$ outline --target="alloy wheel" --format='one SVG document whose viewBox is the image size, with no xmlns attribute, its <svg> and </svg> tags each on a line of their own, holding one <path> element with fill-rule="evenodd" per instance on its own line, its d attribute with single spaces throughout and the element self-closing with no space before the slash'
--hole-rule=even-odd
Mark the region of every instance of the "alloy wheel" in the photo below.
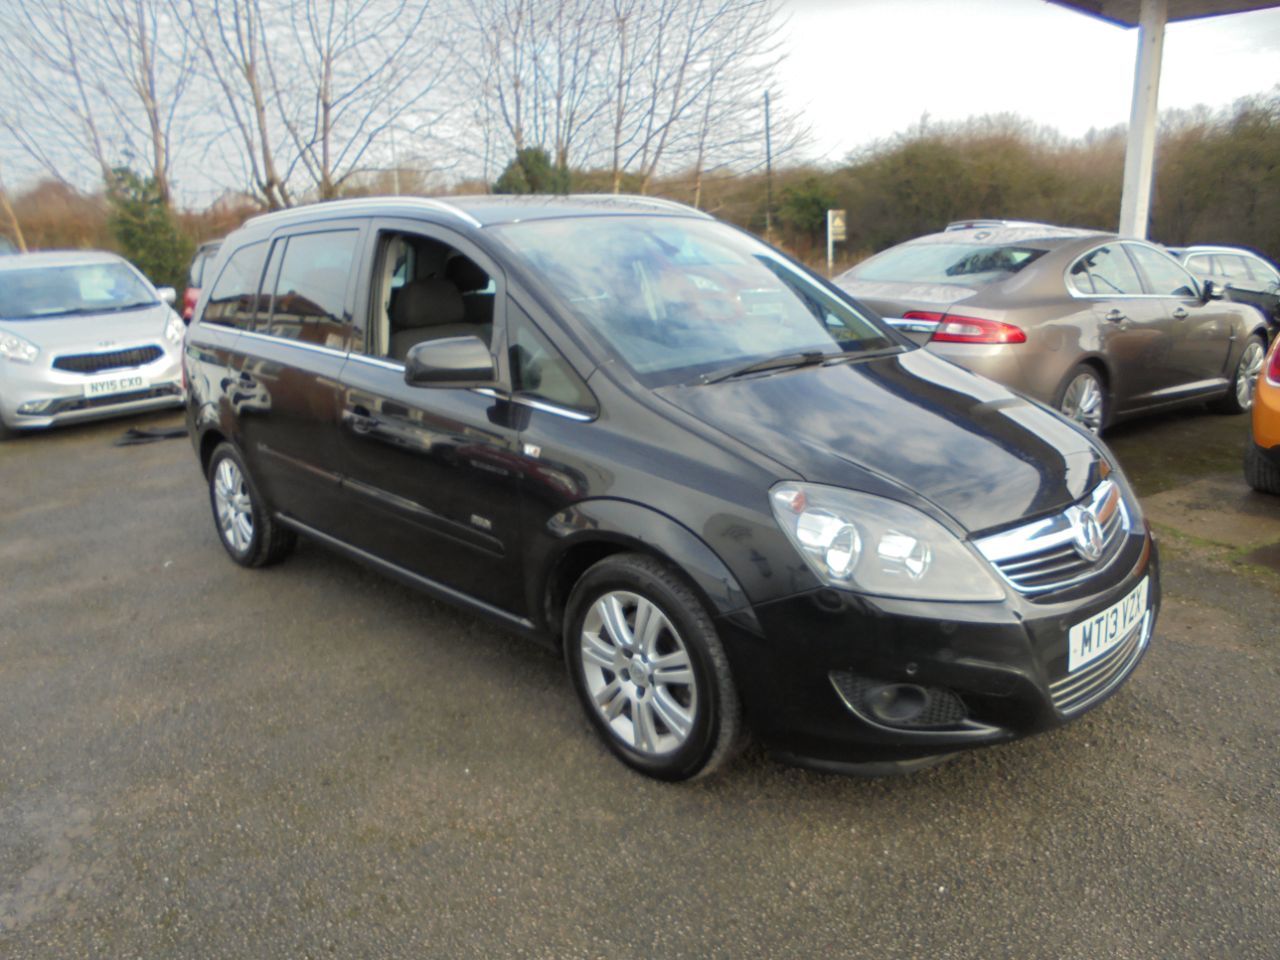
<svg viewBox="0 0 1280 960">
<path fill-rule="evenodd" d="M 1246 347 L 1239 363 L 1235 386 L 1237 401 L 1242 410 L 1249 410 L 1253 405 L 1257 379 L 1265 360 L 1265 348 L 1256 340 L 1250 340 Z"/>
<path fill-rule="evenodd" d="M 223 458 L 216 467 L 213 486 L 215 507 L 219 530 L 226 543 L 237 553 L 246 553 L 253 539 L 254 525 L 251 498 L 242 473 L 237 464 L 229 458 Z"/>
<path fill-rule="evenodd" d="M 613 590 L 597 598 L 584 617 L 579 644 L 583 673 L 591 703 L 614 735 L 627 746 L 645 756 L 653 757 L 679 750 L 694 728 L 699 707 L 697 687 L 688 649 L 669 618 L 656 604 L 637 593 Z"/>
<path fill-rule="evenodd" d="M 1102 426 L 1104 399 L 1100 383 L 1096 377 L 1088 373 L 1079 373 L 1068 385 L 1063 395 L 1061 412 L 1094 433 L 1098 433 Z"/>
</svg>

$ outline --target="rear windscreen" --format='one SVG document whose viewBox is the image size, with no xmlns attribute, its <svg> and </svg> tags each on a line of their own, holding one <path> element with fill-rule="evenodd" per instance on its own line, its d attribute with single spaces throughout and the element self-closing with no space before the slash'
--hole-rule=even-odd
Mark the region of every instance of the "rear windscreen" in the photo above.
<svg viewBox="0 0 1280 960">
<path fill-rule="evenodd" d="M 1005 279 L 1041 257 L 1047 250 L 1013 245 L 982 246 L 966 243 L 921 243 L 903 245 L 883 252 L 855 268 L 852 275 L 859 281 L 952 284 L 975 287 Z"/>
</svg>

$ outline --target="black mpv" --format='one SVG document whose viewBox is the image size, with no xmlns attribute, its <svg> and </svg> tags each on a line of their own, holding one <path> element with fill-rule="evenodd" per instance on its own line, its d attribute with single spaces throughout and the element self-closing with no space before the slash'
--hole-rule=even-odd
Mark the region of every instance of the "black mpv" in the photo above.
<svg viewBox="0 0 1280 960">
<path fill-rule="evenodd" d="M 1160 598 L 1156 549 L 1135 497 L 1103 446 L 1050 410 L 921 350 L 833 286 L 749 235 L 685 207 L 654 198 L 601 197 L 350 200 L 258 216 L 223 242 L 185 345 L 189 421 L 223 544 L 236 562 L 253 567 L 282 559 L 299 533 L 560 649 L 588 717 L 612 752 L 634 768 L 662 779 L 686 779 L 723 765 L 751 730 L 779 758 L 825 768 L 873 772 L 908 769 L 964 747 L 997 743 L 1061 724 L 1103 700 L 1130 675 L 1150 641 Z"/>
</svg>

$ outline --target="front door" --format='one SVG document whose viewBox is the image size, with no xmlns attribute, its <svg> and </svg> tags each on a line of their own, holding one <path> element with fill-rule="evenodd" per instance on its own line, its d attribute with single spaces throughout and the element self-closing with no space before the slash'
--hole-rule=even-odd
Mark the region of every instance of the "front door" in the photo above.
<svg viewBox="0 0 1280 960">
<path fill-rule="evenodd" d="M 503 328 L 504 282 L 496 265 L 469 242 L 443 229 L 415 222 L 386 221 L 373 230 L 365 254 L 372 264 L 368 294 L 370 320 L 361 351 L 354 351 L 343 370 L 339 407 L 344 464 L 344 496 L 354 533 L 350 542 L 404 569 L 513 615 L 525 615 L 519 551 L 519 528 L 522 464 L 518 445 L 519 409 L 508 401 L 476 390 L 411 387 L 404 382 L 404 353 L 409 342 L 464 335 L 480 336 L 494 348 Z"/>
</svg>

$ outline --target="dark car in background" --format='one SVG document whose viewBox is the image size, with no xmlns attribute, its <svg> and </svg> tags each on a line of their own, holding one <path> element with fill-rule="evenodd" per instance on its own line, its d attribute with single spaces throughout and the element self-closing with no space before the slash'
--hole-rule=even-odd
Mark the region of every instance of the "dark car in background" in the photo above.
<svg viewBox="0 0 1280 960">
<path fill-rule="evenodd" d="M 187 286 L 184 292 L 181 315 L 184 322 L 190 323 L 209 266 L 214 259 L 221 244 L 221 240 L 205 242 L 197 248 L 188 272 Z"/>
<path fill-rule="evenodd" d="M 561 651 L 584 712 L 606 745 L 627 764 L 651 776 L 679 780 L 711 771 L 736 752 L 748 727 L 779 757 L 831 769 L 901 770 L 956 751 L 1054 728 L 1098 704 L 1125 682 L 1148 647 L 1161 598 L 1155 543 L 1125 478 L 1096 439 L 1050 411 L 921 349 L 829 284 L 751 236 L 689 208 L 648 198 L 592 197 L 346 200 L 255 217 L 224 241 L 185 342 L 189 424 L 222 545 L 235 562 L 251 568 L 283 559 L 299 533 Z M 492 709 L 521 712 L 519 685 L 495 676 Z"/>
<path fill-rule="evenodd" d="M 1254 308 L 1224 301 L 1215 283 L 1201 284 L 1170 256 L 1149 243 L 1092 231 L 1026 224 L 1014 226 L 960 227 L 902 243 L 876 255 L 836 278 L 835 282 L 928 350 L 1049 405 L 1096 433 L 1117 418 L 1189 403 L 1209 402 L 1225 413 L 1240 413 L 1251 408 L 1255 379 L 1265 352 L 1267 323 Z"/>
<path fill-rule="evenodd" d="M 1280 269 L 1253 251 L 1243 248 L 1219 246 L 1196 245 L 1180 248 L 1169 248 L 1169 253 L 1179 259 L 1190 272 L 1202 281 L 1211 281 L 1224 291 L 1227 299 L 1255 306 L 1270 323 L 1272 340 L 1280 329 Z"/>
</svg>

